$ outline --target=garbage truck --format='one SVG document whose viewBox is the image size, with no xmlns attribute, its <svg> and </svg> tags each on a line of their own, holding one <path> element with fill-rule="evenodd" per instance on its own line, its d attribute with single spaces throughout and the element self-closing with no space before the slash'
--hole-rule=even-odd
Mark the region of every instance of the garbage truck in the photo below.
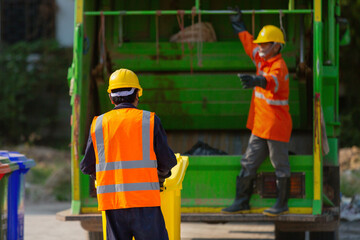
<svg viewBox="0 0 360 240">
<path fill-rule="evenodd" d="M 106 92 L 109 76 L 115 69 L 128 68 L 137 74 L 144 92 L 138 108 L 155 112 L 160 118 L 167 133 L 169 145 L 175 152 L 188 156 L 189 165 L 182 184 L 181 201 L 181 221 L 217 223 L 232 222 L 274 222 L 276 239 L 338 239 L 340 193 L 338 151 L 340 123 L 339 118 L 339 47 L 349 42 L 349 29 L 340 15 L 340 0 L 308 0 L 240 1 L 230 0 L 220 1 L 212 0 L 154 1 L 75 0 L 75 12 L 73 62 L 68 71 L 72 111 L 71 122 L 71 160 L 72 194 L 71 208 L 57 214 L 58 219 L 68 221 L 80 221 L 83 228 L 88 231 L 90 239 L 101 239 L 101 214 L 97 209 L 96 193 L 92 179 L 80 172 L 79 165 L 84 153 L 93 117 L 113 109 Z M 234 10 L 228 10 L 228 6 L 241 8 L 247 31 L 256 37 L 263 25 L 275 25 L 283 30 L 286 40 L 282 55 L 289 69 L 289 104 L 293 127 L 289 147 L 291 174 L 291 187 L 289 203 L 289 214 L 272 217 L 264 216 L 260 212 L 276 203 L 276 187 L 274 170 L 268 158 L 258 169 L 255 190 L 250 200 L 251 210 L 249 214 L 222 214 L 221 209 L 231 204 L 235 195 L 235 180 L 241 169 L 240 162 L 246 148 L 250 133 L 246 126 L 252 91 L 242 88 L 237 73 L 255 74 L 255 66 L 246 54 L 240 41 L 233 32 L 229 19 L 230 14 L 235 14 Z M 195 147 L 212 149 L 212 154 L 192 154 Z"/>
</svg>

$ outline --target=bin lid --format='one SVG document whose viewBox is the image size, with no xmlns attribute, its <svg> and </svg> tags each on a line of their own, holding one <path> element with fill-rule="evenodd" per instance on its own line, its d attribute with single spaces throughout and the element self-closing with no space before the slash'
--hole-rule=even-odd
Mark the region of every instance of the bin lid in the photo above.
<svg viewBox="0 0 360 240">
<path fill-rule="evenodd" d="M 9 158 L 4 156 L 1 156 L 0 154 L 0 163 L 5 164 L 10 163 Z"/>
<path fill-rule="evenodd" d="M 19 166 L 15 163 L 11 163 L 8 158 L 0 156 L 0 174 L 3 175 L 19 169 Z"/>
<path fill-rule="evenodd" d="M 0 162 L 0 175 L 4 175 L 4 174 L 12 172 L 8 164 L 4 164 Z"/>
<path fill-rule="evenodd" d="M 183 178 L 184 180 L 185 173 L 189 163 L 188 161 L 188 157 L 186 156 L 182 156 L 179 154 L 175 154 L 175 155 L 177 159 L 177 165 L 174 166 L 171 170 L 171 176 L 165 180 L 164 185 L 167 189 L 181 189 Z"/>
<path fill-rule="evenodd" d="M 13 162 L 18 164 L 21 170 L 22 169 L 28 169 L 34 166 L 35 166 L 35 161 L 32 159 L 27 159 L 25 156 L 25 155 L 18 153 L 20 152 L 2 150 L 0 152 L 0 156 L 7 157 L 9 158 L 10 162 Z"/>
</svg>

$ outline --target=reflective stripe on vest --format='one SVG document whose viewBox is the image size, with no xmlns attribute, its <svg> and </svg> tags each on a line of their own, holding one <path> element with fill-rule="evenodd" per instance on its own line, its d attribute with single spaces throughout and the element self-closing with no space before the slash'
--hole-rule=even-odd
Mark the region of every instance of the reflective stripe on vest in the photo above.
<svg viewBox="0 0 360 240">
<path fill-rule="evenodd" d="M 143 182 L 139 183 L 132 183 L 120 184 L 108 185 L 98 186 L 97 191 L 98 194 L 108 193 L 119 192 L 133 191 L 152 190 L 159 190 L 159 183 L 157 182 Z"/>
<path fill-rule="evenodd" d="M 256 65 L 255 56 L 258 51 L 259 51 L 259 47 L 255 47 L 257 48 L 254 48 L 252 54 L 253 58 L 253 62 L 256 67 Z"/>
<path fill-rule="evenodd" d="M 264 93 L 262 93 L 255 91 L 255 97 L 258 98 L 263 99 L 268 103 L 266 104 L 280 106 L 284 106 L 288 105 L 288 100 L 275 100 L 266 98 L 263 94 Z"/>
<path fill-rule="evenodd" d="M 99 162 L 101 163 L 105 163 L 105 156 L 103 132 L 102 124 L 103 116 L 105 115 L 101 115 L 96 119 L 95 130 L 96 143 L 98 154 Z M 96 169 L 98 168 L 96 165 Z"/>
<path fill-rule="evenodd" d="M 271 74 L 271 75 L 273 78 L 275 82 L 275 87 L 274 92 L 276 93 L 277 92 L 279 87 L 279 83 L 277 77 L 276 76 Z"/>
<path fill-rule="evenodd" d="M 279 85 L 278 79 L 275 75 L 271 74 L 272 78 L 273 77 L 275 84 L 274 92 L 276 93 L 278 91 Z M 267 73 L 266 73 L 261 70 L 257 71 L 259 72 L 259 75 L 261 75 L 265 77 L 266 75 L 267 77 Z"/>
<path fill-rule="evenodd" d="M 289 78 L 289 74 L 286 74 L 285 79 L 286 82 Z"/>
<path fill-rule="evenodd" d="M 96 166 L 96 172 L 99 172 L 113 170 L 129 169 L 140 168 L 157 168 L 157 161 L 150 160 L 150 121 L 151 113 L 147 111 L 143 111 L 142 124 L 142 147 L 143 159 L 141 160 L 118 161 L 114 162 L 106 162 L 105 159 L 104 138 L 103 135 L 103 127 L 102 125 L 103 115 L 99 116 L 96 120 L 95 129 L 95 136 L 99 162 Z M 98 186 L 97 191 L 98 194 L 116 192 L 132 191 L 149 190 L 160 190 L 158 182 L 145 182 L 143 183 L 133 183 Z"/>
<path fill-rule="evenodd" d="M 111 170 L 123 169 L 144 168 L 157 168 L 157 162 L 150 159 L 150 115 L 151 113 L 147 111 L 143 111 L 142 128 L 142 142 L 143 156 L 143 160 L 121 161 L 114 162 L 110 162 L 106 163 L 105 161 L 104 150 L 103 135 L 102 128 L 102 116 L 104 115 L 99 116 L 96 122 L 96 126 L 95 133 L 97 143 L 99 159 L 99 164 L 96 165 L 96 172 Z"/>
</svg>

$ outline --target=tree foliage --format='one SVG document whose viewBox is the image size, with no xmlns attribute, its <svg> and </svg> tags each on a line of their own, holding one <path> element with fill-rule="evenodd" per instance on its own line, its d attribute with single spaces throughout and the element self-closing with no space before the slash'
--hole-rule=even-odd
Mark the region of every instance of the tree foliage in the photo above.
<svg viewBox="0 0 360 240">
<path fill-rule="evenodd" d="M 341 0 L 341 17 L 346 18 L 350 24 L 351 41 L 350 45 L 341 47 L 340 50 L 340 81 L 344 87 L 344 94 L 340 99 L 341 134 L 340 139 L 340 145 L 344 147 L 347 146 L 360 145 L 360 125 L 358 122 L 360 118 L 360 96 L 359 92 L 360 88 L 360 70 L 359 72 L 360 61 L 360 0 Z"/>
<path fill-rule="evenodd" d="M 43 140 L 51 135 L 57 124 L 58 101 L 60 96 L 66 96 L 67 91 L 66 70 L 71 62 L 71 50 L 59 48 L 56 42 L 52 41 L 39 41 L 35 42 L 20 42 L 10 45 L 0 45 L 0 107 L 1 111 L 0 118 L 0 144 L 13 144 L 30 141 Z"/>
</svg>

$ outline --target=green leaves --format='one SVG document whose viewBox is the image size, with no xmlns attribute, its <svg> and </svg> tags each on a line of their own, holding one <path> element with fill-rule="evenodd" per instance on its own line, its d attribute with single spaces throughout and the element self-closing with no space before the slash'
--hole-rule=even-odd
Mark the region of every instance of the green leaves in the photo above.
<svg viewBox="0 0 360 240">
<path fill-rule="evenodd" d="M 44 138 L 51 127 L 56 121 L 57 105 L 60 95 L 66 96 L 67 90 L 66 78 L 67 68 L 70 65 L 72 53 L 71 49 L 63 49 L 58 47 L 56 42 L 52 41 L 38 41 L 36 42 L 21 42 L 11 45 L 0 45 L 0 144 L 13 144 L 26 141 L 30 141 L 30 136 L 40 136 L 37 138 Z"/>
<path fill-rule="evenodd" d="M 360 116 L 359 111 L 360 102 L 359 91 L 359 86 L 360 72 L 356 70 L 360 65 L 360 41 L 360 32 L 357 30 L 360 29 L 360 0 L 340 0 L 341 8 L 341 17 L 347 19 L 350 27 L 351 41 L 349 45 L 340 48 L 340 81 L 345 88 L 343 96 L 341 96 L 340 101 L 341 132 L 340 141 L 340 145 L 343 147 L 356 145 L 360 145 L 360 128 L 358 123 L 357 123 Z M 343 32 L 343 29 L 339 30 Z"/>
</svg>

